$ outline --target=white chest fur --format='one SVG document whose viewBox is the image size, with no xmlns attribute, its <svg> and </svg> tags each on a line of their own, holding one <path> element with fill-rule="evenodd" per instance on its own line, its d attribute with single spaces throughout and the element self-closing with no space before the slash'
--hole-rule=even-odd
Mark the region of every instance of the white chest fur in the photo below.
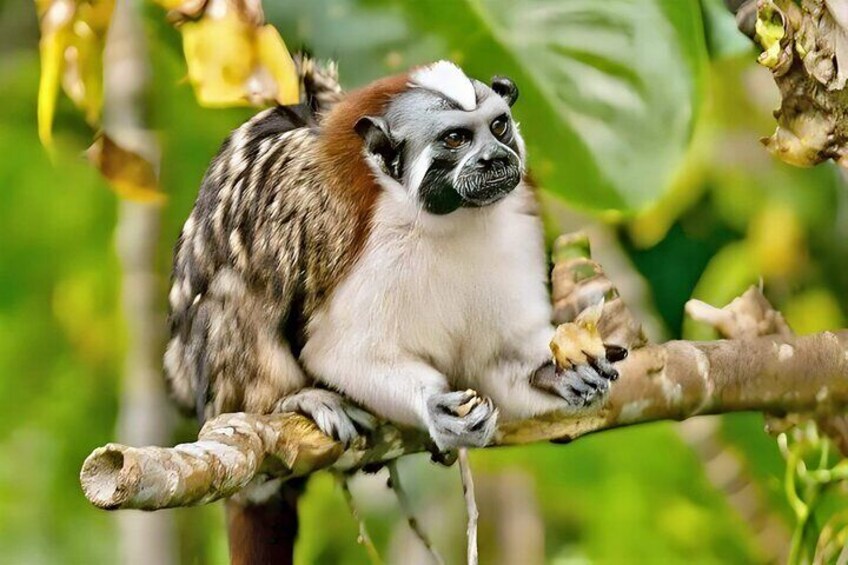
<svg viewBox="0 0 848 565">
<path fill-rule="evenodd" d="M 550 307 L 546 289 L 546 268 L 540 221 L 523 210 L 528 196 L 523 185 L 500 203 L 483 209 L 463 209 L 445 216 L 427 216 L 386 194 L 382 196 L 374 217 L 374 227 L 362 255 L 347 278 L 337 288 L 324 310 L 310 321 L 308 342 L 301 355 L 306 367 L 321 380 L 344 391 L 350 388 L 345 381 L 368 370 L 367 365 L 395 366 L 411 360 L 431 366 L 446 377 L 452 389 L 473 386 L 483 372 L 501 357 L 511 357 L 524 340 L 550 325 Z"/>
</svg>

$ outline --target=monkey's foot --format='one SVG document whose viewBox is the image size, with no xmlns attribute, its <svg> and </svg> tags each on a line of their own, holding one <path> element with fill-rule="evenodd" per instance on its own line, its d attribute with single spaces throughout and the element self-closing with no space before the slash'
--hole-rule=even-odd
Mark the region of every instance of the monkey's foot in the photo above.
<svg viewBox="0 0 848 565">
<path fill-rule="evenodd" d="M 531 379 L 531 384 L 540 389 L 563 398 L 569 406 L 577 408 L 589 406 L 605 396 L 609 390 L 611 383 L 619 378 L 619 373 L 611 364 L 627 357 L 627 350 L 617 346 L 605 346 L 605 355 L 596 357 L 583 353 L 584 357 L 583 362 L 574 363 L 562 368 L 555 361 L 549 361 L 536 370 Z"/>
<path fill-rule="evenodd" d="M 461 447 L 482 447 L 490 442 L 495 432 L 498 412 L 491 400 L 480 396 L 473 389 L 432 395 L 428 400 L 429 432 L 439 449 L 446 450 Z"/>
<path fill-rule="evenodd" d="M 279 401 L 275 412 L 297 412 L 313 420 L 320 430 L 325 434 L 341 442 L 347 446 L 360 435 L 360 430 L 373 430 L 376 426 L 376 420 L 372 415 L 353 405 L 339 394 L 328 390 L 313 388 L 305 388 Z"/>
</svg>

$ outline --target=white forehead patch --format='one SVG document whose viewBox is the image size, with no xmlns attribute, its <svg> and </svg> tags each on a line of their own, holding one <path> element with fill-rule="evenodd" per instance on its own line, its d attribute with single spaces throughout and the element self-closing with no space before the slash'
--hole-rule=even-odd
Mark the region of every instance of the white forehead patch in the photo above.
<svg viewBox="0 0 848 565">
<path fill-rule="evenodd" d="M 442 60 L 415 71 L 410 76 L 412 85 L 435 91 L 457 103 L 463 109 L 468 111 L 476 109 L 476 95 L 474 87 L 471 81 L 460 68 L 451 62 Z"/>
</svg>

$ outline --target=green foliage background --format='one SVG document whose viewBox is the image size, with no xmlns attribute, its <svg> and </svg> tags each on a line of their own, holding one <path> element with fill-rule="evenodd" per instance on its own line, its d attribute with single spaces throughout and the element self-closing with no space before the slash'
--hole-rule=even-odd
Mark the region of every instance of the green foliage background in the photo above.
<svg viewBox="0 0 848 565">
<path fill-rule="evenodd" d="M 756 141 L 772 129 L 769 113 L 777 102 L 766 71 L 753 67 L 753 53 L 717 0 L 565 1 L 554 18 L 525 22 L 519 4 L 505 1 L 405 2 L 386 0 L 325 0 L 318 2 L 265 2 L 266 12 L 293 50 L 306 45 L 319 57 L 338 57 L 343 81 L 348 87 L 438 57 L 452 57 L 481 79 L 497 73 L 512 75 L 523 90 L 517 110 L 542 185 L 577 208 L 632 208 L 630 215 L 602 214 L 650 288 L 654 303 L 670 337 L 705 334 L 682 320 L 683 303 L 694 294 L 720 305 L 763 277 L 770 297 L 801 333 L 843 326 L 848 286 L 845 190 L 835 169 L 795 170 L 770 158 Z M 0 167 L 0 410 L 7 424 L 0 429 L 0 563 L 112 563 L 117 557 L 115 516 L 91 508 L 82 497 L 76 476 L 86 453 L 113 438 L 124 341 L 118 301 L 119 272 L 114 247 L 116 196 L 79 156 L 92 135 L 67 99 L 60 102 L 55 129 L 58 149 L 53 163 L 38 143 L 34 116 L 38 77 L 37 24 L 30 2 L 0 1 Z M 749 529 L 706 478 L 700 461 L 669 423 L 589 437 L 568 447 L 551 445 L 475 452 L 472 459 L 481 481 L 515 472 L 529 479 L 544 526 L 546 560 L 558 563 L 758 562 L 763 554 Z M 163 305 L 171 246 L 193 201 L 206 164 L 227 132 L 251 114 L 249 110 L 202 110 L 182 80 L 185 70 L 178 36 L 153 8 L 146 15 L 155 74 L 153 120 L 163 146 L 162 183 L 170 195 L 160 253 Z M 318 475 L 310 484 L 303 502 L 299 562 L 362 563 L 366 554 L 355 544 L 356 528 L 331 477 Z M 414 501 L 452 563 L 462 558 L 462 536 L 443 525 L 462 522 L 457 470 L 434 468 L 425 457 L 413 457 L 402 465 Z M 784 466 L 773 440 L 763 434 L 760 415 L 735 415 L 722 419 L 722 443 L 740 458 L 774 514 L 789 518 L 779 485 Z M 226 553 L 220 507 L 177 511 L 184 563 L 223 563 Z M 403 527 L 391 498 L 374 480 L 353 483 L 379 547 L 386 551 Z M 487 500 L 481 500 L 483 562 L 493 562 L 498 545 Z M 629 95 L 638 110 L 620 105 Z"/>
</svg>

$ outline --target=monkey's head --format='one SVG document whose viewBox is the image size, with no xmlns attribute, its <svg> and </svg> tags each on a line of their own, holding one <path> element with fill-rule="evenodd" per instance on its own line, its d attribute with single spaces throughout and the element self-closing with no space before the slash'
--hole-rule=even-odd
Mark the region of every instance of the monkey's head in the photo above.
<svg viewBox="0 0 848 565">
<path fill-rule="evenodd" d="M 406 88 L 393 96 L 380 116 L 370 115 L 359 118 L 354 130 L 363 138 L 367 162 L 378 176 L 386 175 L 398 184 L 428 212 L 440 215 L 447 214 L 463 207 L 482 207 L 498 202 L 513 190 L 521 180 L 524 167 L 524 145 L 509 109 L 518 97 L 518 90 L 510 79 L 496 76 L 489 85 L 467 77 L 458 67 L 445 61 L 414 70 L 409 74 Z"/>
</svg>

